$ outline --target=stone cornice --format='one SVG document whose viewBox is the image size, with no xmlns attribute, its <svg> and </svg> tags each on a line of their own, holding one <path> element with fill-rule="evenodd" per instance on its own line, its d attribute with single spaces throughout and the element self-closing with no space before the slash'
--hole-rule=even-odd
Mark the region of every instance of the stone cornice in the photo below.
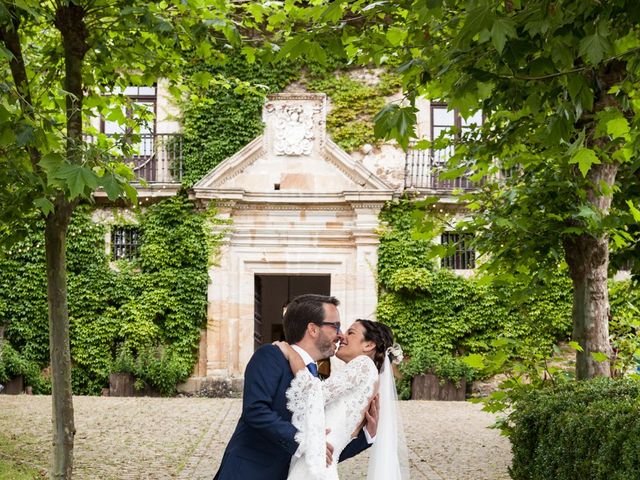
<svg viewBox="0 0 640 480">
<path fill-rule="evenodd" d="M 296 204 L 280 203 L 276 204 L 272 203 L 236 203 L 234 209 L 238 211 L 297 211 L 321 211 L 325 212 L 334 211 L 339 211 L 352 212 L 352 208 L 347 205 L 326 203 L 328 204 Z"/>
<path fill-rule="evenodd" d="M 276 93 L 267 95 L 267 99 L 271 101 L 295 100 L 320 101 L 324 101 L 326 98 L 326 94 L 322 93 L 297 92 L 295 93 Z"/>
</svg>

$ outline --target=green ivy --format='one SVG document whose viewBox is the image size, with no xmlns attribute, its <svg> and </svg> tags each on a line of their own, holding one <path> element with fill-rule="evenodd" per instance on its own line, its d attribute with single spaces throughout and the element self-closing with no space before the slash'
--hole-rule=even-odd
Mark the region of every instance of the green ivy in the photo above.
<svg viewBox="0 0 640 480">
<path fill-rule="evenodd" d="M 347 152 L 353 151 L 366 144 L 377 146 L 382 142 L 374 136 L 373 118 L 386 104 L 386 97 L 397 93 L 400 89 L 400 84 L 397 77 L 388 73 L 379 74 L 374 72 L 372 76 L 380 78 L 376 84 L 367 84 L 351 77 L 348 72 L 333 73 L 316 71 L 307 85 L 310 90 L 325 93 L 329 96 L 331 103 L 331 109 L 327 117 L 327 130 L 333 141 Z"/>
<path fill-rule="evenodd" d="M 140 363 L 143 380 L 167 395 L 172 393 L 176 383 L 189 377 L 196 359 L 200 332 L 206 321 L 206 296 L 208 280 L 208 259 L 216 245 L 210 234 L 208 224 L 214 213 L 195 211 L 193 204 L 182 194 L 154 205 L 138 216 L 143 239 L 139 257 L 135 262 L 118 261 L 116 271 L 110 267 L 105 248 L 106 227 L 92 222 L 89 208 L 78 209 L 70 225 L 67 251 L 70 329 L 73 389 L 75 394 L 99 394 L 102 388 L 108 386 L 108 374 L 114 371 L 116 353 L 125 349 Z M 37 393 L 46 392 L 48 387 L 41 372 L 49 363 L 44 243 L 39 228 L 0 259 L 0 295 L 4 300 L 1 311 L 0 323 L 6 326 L 3 359 L 0 363 L 0 378 L 24 374 Z M 162 351 L 160 364 L 171 368 L 149 367 L 151 353 Z"/>
<path fill-rule="evenodd" d="M 437 267 L 434 261 L 440 247 L 432 243 L 431 238 L 417 240 L 413 235 L 415 205 L 406 200 L 389 204 L 380 217 L 386 226 L 380 234 L 378 277 L 380 288 L 377 318 L 390 326 L 409 358 L 415 355 L 428 356 L 431 362 L 433 355 L 442 357 L 442 366 L 430 363 L 426 367 L 419 362 L 422 368 L 451 370 L 453 364 L 447 358 L 491 350 L 493 340 L 499 337 L 518 339 L 522 342 L 521 354 L 531 351 L 549 350 L 557 340 L 567 338 L 571 328 L 571 283 L 563 274 L 557 274 L 546 284 L 527 291 L 523 285 L 499 285 L 489 284 L 478 278 L 464 278 L 447 269 Z M 444 378 L 454 377 L 460 372 L 454 372 Z M 443 228 L 435 228 L 436 233 Z"/>
<path fill-rule="evenodd" d="M 191 93 L 189 100 L 182 105 L 183 159 L 183 185 L 190 187 L 226 158 L 231 156 L 263 132 L 264 125 L 261 119 L 262 106 L 266 94 L 280 92 L 289 84 L 298 78 L 300 69 L 292 65 L 280 64 L 276 67 L 272 65 L 258 62 L 248 63 L 242 54 L 229 56 L 225 63 L 198 63 L 191 73 L 198 72 L 195 78 L 213 78 L 221 76 L 232 80 L 232 86 L 221 86 L 212 81 L 198 84 L 192 82 L 188 86 Z"/>
</svg>

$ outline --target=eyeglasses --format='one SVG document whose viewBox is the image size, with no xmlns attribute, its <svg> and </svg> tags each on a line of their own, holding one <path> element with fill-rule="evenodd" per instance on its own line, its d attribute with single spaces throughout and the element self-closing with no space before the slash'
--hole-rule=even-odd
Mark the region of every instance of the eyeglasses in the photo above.
<svg viewBox="0 0 640 480">
<path fill-rule="evenodd" d="M 330 326 L 336 329 L 336 334 L 339 334 L 341 331 L 341 323 L 339 322 L 320 322 L 319 325 L 324 326 Z"/>
</svg>

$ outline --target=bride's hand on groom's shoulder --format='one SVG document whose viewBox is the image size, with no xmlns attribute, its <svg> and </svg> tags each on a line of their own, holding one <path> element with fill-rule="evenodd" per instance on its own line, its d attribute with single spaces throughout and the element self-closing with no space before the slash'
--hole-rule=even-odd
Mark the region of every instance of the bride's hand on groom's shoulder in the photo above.
<svg viewBox="0 0 640 480">
<path fill-rule="evenodd" d="M 287 360 L 290 360 L 290 355 L 293 350 L 290 345 L 286 342 L 280 341 L 274 341 L 273 344 L 274 345 L 278 347 L 280 349 Z"/>
</svg>

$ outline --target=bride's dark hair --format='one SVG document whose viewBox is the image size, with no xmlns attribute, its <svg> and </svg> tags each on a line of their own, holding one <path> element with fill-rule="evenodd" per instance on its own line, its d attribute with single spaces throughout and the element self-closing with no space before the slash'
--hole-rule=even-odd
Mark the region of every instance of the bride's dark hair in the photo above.
<svg viewBox="0 0 640 480">
<path fill-rule="evenodd" d="M 391 330 L 388 326 L 378 322 L 364 319 L 357 319 L 356 322 L 359 322 L 364 328 L 364 339 L 375 343 L 376 347 L 373 360 L 379 372 L 380 371 L 384 362 L 384 358 L 387 353 L 387 349 L 393 345 L 393 334 Z"/>
</svg>

